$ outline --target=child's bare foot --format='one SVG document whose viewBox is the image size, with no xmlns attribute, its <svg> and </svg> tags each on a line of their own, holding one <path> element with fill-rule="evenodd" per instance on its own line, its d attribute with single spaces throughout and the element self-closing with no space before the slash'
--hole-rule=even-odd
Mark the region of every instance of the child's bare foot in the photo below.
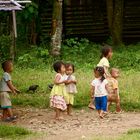
<svg viewBox="0 0 140 140">
<path fill-rule="evenodd" d="M 64 120 L 65 119 L 61 116 L 59 117 L 55 117 L 55 120 L 60 121 L 60 120 Z"/>
<path fill-rule="evenodd" d="M 69 116 L 73 116 L 73 114 L 72 113 L 68 113 Z"/>
<path fill-rule="evenodd" d="M 103 112 L 103 117 L 107 116 L 108 114 L 108 112 Z"/>
<path fill-rule="evenodd" d="M 88 106 L 88 108 L 95 110 L 95 107 L 91 102 Z"/>
<path fill-rule="evenodd" d="M 102 120 L 104 117 L 103 115 L 99 115 L 99 116 Z"/>
</svg>

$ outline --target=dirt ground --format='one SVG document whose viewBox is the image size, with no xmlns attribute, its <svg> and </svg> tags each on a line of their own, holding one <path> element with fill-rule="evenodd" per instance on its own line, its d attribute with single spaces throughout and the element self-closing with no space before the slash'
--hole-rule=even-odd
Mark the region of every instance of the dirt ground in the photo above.
<svg viewBox="0 0 140 140">
<path fill-rule="evenodd" d="M 63 115 L 65 120 L 61 121 L 57 121 L 53 120 L 54 114 L 53 110 L 47 109 L 39 109 L 29 108 L 25 109 L 21 108 L 19 108 L 14 111 L 18 114 L 19 118 L 16 123 L 17 125 L 22 126 L 34 131 L 40 132 L 44 132 L 48 135 L 47 136 L 43 136 L 37 139 L 38 140 L 74 140 L 89 139 L 95 136 L 117 136 L 126 132 L 131 129 L 140 128 L 140 113 L 136 112 L 124 112 L 120 114 L 111 113 L 103 119 L 99 119 L 97 115 L 97 112 L 89 109 L 74 110 L 73 112 L 73 116 L 67 116 L 65 112 Z"/>
</svg>

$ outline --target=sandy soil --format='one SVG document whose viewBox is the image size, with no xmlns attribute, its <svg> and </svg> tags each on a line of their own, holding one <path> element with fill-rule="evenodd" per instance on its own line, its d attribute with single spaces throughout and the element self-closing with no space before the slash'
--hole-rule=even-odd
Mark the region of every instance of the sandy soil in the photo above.
<svg viewBox="0 0 140 140">
<path fill-rule="evenodd" d="M 53 119 L 54 115 L 54 111 L 47 109 L 35 109 L 31 108 L 26 109 L 20 108 L 14 111 L 18 114 L 19 118 L 16 123 L 17 125 L 22 126 L 34 131 L 47 133 L 47 136 L 43 136 L 37 139 L 40 140 L 74 140 L 89 139 L 96 135 L 97 136 L 117 136 L 126 132 L 131 129 L 140 128 L 140 113 L 132 112 L 126 112 L 119 114 L 111 113 L 103 119 L 99 119 L 96 111 L 88 110 L 89 109 L 74 110 L 73 112 L 73 116 L 67 116 L 65 112 L 63 115 L 65 120 L 61 121 L 56 121 Z"/>
</svg>

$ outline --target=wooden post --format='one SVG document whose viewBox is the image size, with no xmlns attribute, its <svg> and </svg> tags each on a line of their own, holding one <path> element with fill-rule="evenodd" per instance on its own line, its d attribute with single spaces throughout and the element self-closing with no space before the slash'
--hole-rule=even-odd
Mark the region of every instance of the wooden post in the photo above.
<svg viewBox="0 0 140 140">
<path fill-rule="evenodd" d="M 15 58 L 16 42 L 17 34 L 16 21 L 16 17 L 15 10 L 13 10 L 12 13 L 12 22 L 13 20 L 12 24 L 11 33 L 12 42 L 10 50 L 10 56 L 13 62 Z"/>
<path fill-rule="evenodd" d="M 51 54 L 54 56 L 56 56 L 60 55 L 61 44 L 62 38 L 62 1 L 64 0 L 54 0 L 53 11 L 52 25 L 51 38 Z"/>
</svg>

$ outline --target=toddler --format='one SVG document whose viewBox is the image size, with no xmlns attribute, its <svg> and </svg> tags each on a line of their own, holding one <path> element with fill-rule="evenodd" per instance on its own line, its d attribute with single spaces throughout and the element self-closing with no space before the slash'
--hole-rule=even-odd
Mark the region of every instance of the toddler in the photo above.
<svg viewBox="0 0 140 140">
<path fill-rule="evenodd" d="M 112 68 L 111 71 L 111 75 L 112 77 L 107 79 L 109 82 L 109 87 L 110 93 L 108 95 L 108 110 L 109 112 L 109 108 L 112 102 L 115 102 L 116 104 L 116 112 L 121 112 L 120 101 L 119 90 L 117 78 L 119 77 L 119 70 L 115 68 Z"/>
<path fill-rule="evenodd" d="M 93 98 L 93 101 L 95 97 L 95 105 L 96 109 L 98 112 L 100 118 L 103 118 L 105 114 L 103 113 L 106 112 L 107 108 L 107 103 L 108 87 L 108 82 L 105 78 L 104 75 L 105 71 L 104 73 L 104 68 L 102 67 L 96 67 L 94 71 L 95 79 L 92 81 L 91 86 L 91 98 Z"/>
<path fill-rule="evenodd" d="M 72 106 L 74 103 L 74 97 L 75 93 L 77 93 L 76 83 L 77 83 L 75 76 L 73 75 L 74 71 L 74 65 L 72 64 L 67 64 L 65 65 L 66 67 L 66 75 L 68 76 L 67 79 L 68 80 L 66 84 L 67 94 L 68 94 L 67 99 L 67 114 L 69 115 L 73 115 L 71 114 L 72 110 Z"/>
<path fill-rule="evenodd" d="M 54 79 L 54 85 L 51 91 L 50 100 L 50 106 L 54 108 L 55 112 L 55 119 L 57 120 L 64 119 L 61 116 L 61 111 L 63 111 L 67 109 L 66 99 L 66 95 L 67 96 L 65 83 L 67 82 L 65 74 L 65 64 L 63 62 L 59 61 L 57 62 L 55 62 L 53 66 L 54 69 L 56 73 L 56 75 Z"/>
</svg>

